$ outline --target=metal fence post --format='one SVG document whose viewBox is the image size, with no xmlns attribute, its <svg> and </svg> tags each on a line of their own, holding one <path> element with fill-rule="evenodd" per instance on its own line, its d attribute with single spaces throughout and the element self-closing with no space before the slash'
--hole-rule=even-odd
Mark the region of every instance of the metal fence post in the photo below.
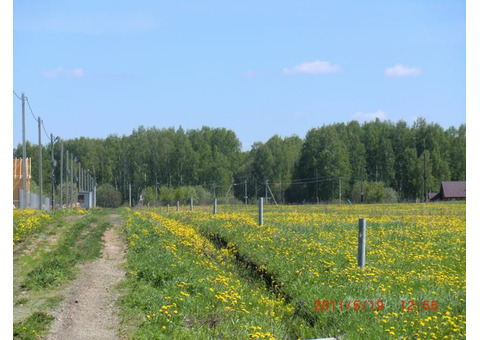
<svg viewBox="0 0 480 340">
<path fill-rule="evenodd" d="M 263 197 L 261 197 L 260 196 L 258 205 L 259 207 L 259 224 L 260 226 L 263 225 Z"/>
<path fill-rule="evenodd" d="M 362 217 L 359 221 L 358 243 L 358 266 L 363 269 L 365 266 L 365 259 L 366 231 L 366 219 Z"/>
</svg>

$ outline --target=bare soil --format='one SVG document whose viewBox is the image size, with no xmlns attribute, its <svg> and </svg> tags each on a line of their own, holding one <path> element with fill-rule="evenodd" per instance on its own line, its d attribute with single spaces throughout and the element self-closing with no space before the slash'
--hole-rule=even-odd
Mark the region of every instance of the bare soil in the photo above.
<svg viewBox="0 0 480 340">
<path fill-rule="evenodd" d="M 110 215 L 110 222 L 112 226 L 103 234 L 104 246 L 101 257 L 95 261 L 83 264 L 77 277 L 66 289 L 65 298 L 53 315 L 55 319 L 50 329 L 50 333 L 46 338 L 53 340 L 64 340 L 73 339 L 77 340 L 88 339 L 119 339 L 119 322 L 116 311 L 115 302 L 119 295 L 116 287 L 125 275 L 123 268 L 123 256 L 126 248 L 120 233 L 120 223 L 117 215 Z"/>
</svg>

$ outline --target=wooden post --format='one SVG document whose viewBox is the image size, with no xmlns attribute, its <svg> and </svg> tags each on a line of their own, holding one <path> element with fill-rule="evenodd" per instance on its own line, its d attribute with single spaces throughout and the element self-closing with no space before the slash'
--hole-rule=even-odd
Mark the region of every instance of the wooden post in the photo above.
<svg viewBox="0 0 480 340">
<path fill-rule="evenodd" d="M 177 199 L 176 206 L 176 210 L 178 213 L 179 209 L 179 202 Z"/>
<path fill-rule="evenodd" d="M 366 231 L 366 219 L 362 217 L 359 221 L 358 243 L 358 266 L 363 269 L 365 266 L 365 259 Z"/>
<path fill-rule="evenodd" d="M 193 198 L 190 198 L 190 211 L 193 211 Z"/>
<path fill-rule="evenodd" d="M 263 225 L 263 197 L 261 197 L 260 196 L 258 205 L 259 207 L 259 224 L 260 226 Z"/>
</svg>

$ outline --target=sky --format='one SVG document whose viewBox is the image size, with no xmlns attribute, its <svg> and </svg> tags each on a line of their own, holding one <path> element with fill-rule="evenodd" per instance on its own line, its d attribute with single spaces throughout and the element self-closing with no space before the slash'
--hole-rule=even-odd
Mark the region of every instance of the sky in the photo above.
<svg viewBox="0 0 480 340">
<path fill-rule="evenodd" d="M 42 141 L 53 135 L 65 139 L 83 137 L 106 138 L 109 134 L 128 135 L 139 127 L 199 129 L 203 126 L 228 128 L 234 131 L 242 144 L 242 150 L 249 150 L 254 142 L 265 142 L 275 134 L 285 137 L 295 135 L 303 138 L 310 129 L 328 124 L 357 120 L 362 122 L 377 119 L 394 121 L 403 120 L 411 125 L 419 117 L 446 128 L 466 123 L 466 2 L 457 0 L 429 1 L 237 1 L 54 1 L 16 0 L 13 4 L 13 148 L 22 142 L 21 93 L 27 96 L 26 139 L 38 144 L 38 115 L 43 120 Z"/>
</svg>

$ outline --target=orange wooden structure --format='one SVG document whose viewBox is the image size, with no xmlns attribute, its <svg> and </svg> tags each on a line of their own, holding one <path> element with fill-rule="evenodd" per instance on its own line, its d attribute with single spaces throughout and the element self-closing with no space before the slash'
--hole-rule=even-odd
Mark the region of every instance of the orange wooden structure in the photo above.
<svg viewBox="0 0 480 340">
<path fill-rule="evenodd" d="M 19 189 L 23 189 L 23 160 L 20 158 L 14 158 L 13 161 L 13 203 L 15 207 L 19 207 Z M 26 158 L 26 187 L 27 185 L 26 191 L 30 193 L 31 169 L 31 158 Z"/>
</svg>

